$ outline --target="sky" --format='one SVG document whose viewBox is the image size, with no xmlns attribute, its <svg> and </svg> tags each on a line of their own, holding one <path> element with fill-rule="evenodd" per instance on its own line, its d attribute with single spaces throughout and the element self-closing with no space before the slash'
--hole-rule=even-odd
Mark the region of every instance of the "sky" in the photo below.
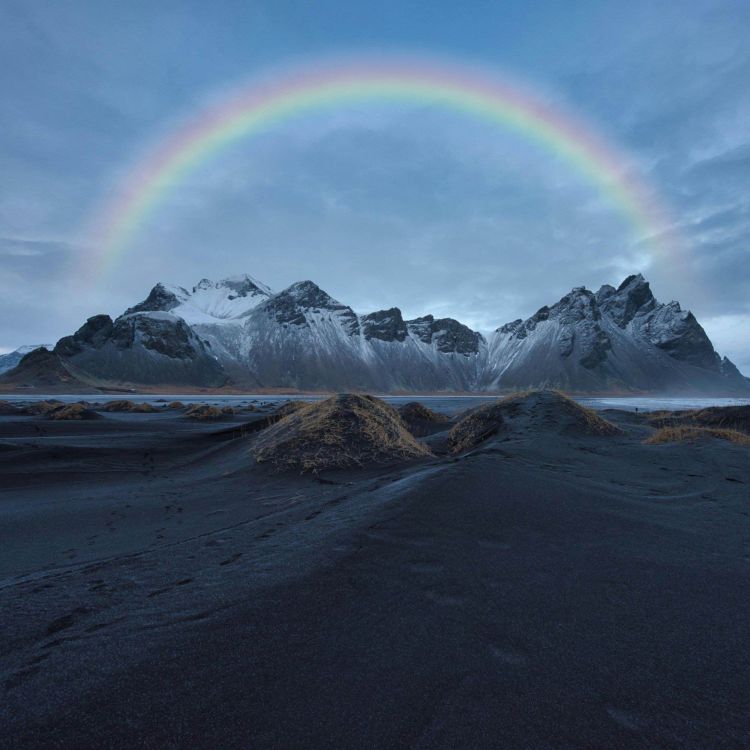
<svg viewBox="0 0 750 750">
<path fill-rule="evenodd" d="M 676 300 L 695 313 L 719 351 L 750 373 L 750 2 L 690 0 L 678 3 L 628 2 L 383 0 L 377 3 L 333 1 L 150 2 L 0 0 L 0 352 L 25 344 L 52 343 L 97 313 L 117 314 L 144 297 L 158 280 L 192 286 L 202 279 L 248 273 L 277 290 L 308 277 L 359 313 L 398 305 L 406 316 L 451 316 L 484 332 L 552 303 L 575 286 L 617 285 L 629 273 L 643 272 L 660 301 Z M 608 195 L 558 155 L 519 133 L 492 123 L 418 102 L 356 103 L 296 117 L 219 152 L 185 176 L 141 226 L 106 273 L 88 273 L 98 252 L 89 230 L 129 169 L 155 144 L 223 93 L 279 70 L 310 67 L 320 60 L 346 60 L 363 53 L 376 60 L 408 55 L 473 66 L 490 76 L 509 77 L 550 105 L 572 113 L 611 144 L 666 208 L 680 246 L 665 257 L 626 220 Z"/>
</svg>

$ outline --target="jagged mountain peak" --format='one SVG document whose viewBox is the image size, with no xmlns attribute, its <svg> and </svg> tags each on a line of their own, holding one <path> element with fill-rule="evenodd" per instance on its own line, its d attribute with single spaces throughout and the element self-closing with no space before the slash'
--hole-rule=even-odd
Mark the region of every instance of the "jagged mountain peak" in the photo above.
<svg viewBox="0 0 750 750">
<path fill-rule="evenodd" d="M 641 274 L 636 274 L 627 277 L 613 293 L 602 294 L 602 290 L 612 288 L 603 286 L 598 295 L 600 306 L 617 324 L 620 328 L 624 328 L 634 319 L 636 315 L 643 314 L 653 311 L 658 304 L 650 288 L 649 284 Z"/>
<path fill-rule="evenodd" d="M 481 345 L 485 343 L 482 335 L 456 320 L 452 318 L 435 318 L 430 314 L 406 322 L 407 329 L 423 342 L 427 344 L 434 344 L 439 352 L 446 353 L 457 353 L 467 356 L 478 353 Z"/>
<path fill-rule="evenodd" d="M 194 286 L 192 290 L 194 294 L 201 291 L 206 291 L 215 289 L 219 290 L 226 289 L 238 296 L 244 297 L 250 295 L 259 295 L 269 296 L 273 294 L 272 290 L 269 287 L 248 274 L 240 274 L 227 277 L 215 282 L 204 278 L 198 284 Z M 231 293 L 229 298 L 232 299 Z"/>
<path fill-rule="evenodd" d="M 359 321 L 353 310 L 332 297 L 311 280 L 303 280 L 295 283 L 264 301 L 260 308 L 279 323 L 286 325 L 303 326 L 308 327 L 311 320 L 316 319 L 322 314 L 333 315 L 339 322 L 348 335 L 358 334 L 360 330 Z"/>
<path fill-rule="evenodd" d="M 315 283 L 310 280 L 303 280 L 292 284 L 280 293 L 293 299 L 300 307 L 315 308 L 342 307 L 341 303 L 336 300 Z"/>
<path fill-rule="evenodd" d="M 360 317 L 361 330 L 367 341 L 374 338 L 386 341 L 404 341 L 408 333 L 406 324 L 403 319 L 401 311 L 397 306 L 388 309 L 376 311 L 364 315 Z"/>
<path fill-rule="evenodd" d="M 127 310 L 125 314 L 140 312 L 171 312 L 191 324 L 208 324 L 229 320 L 237 321 L 245 317 L 258 304 L 273 295 L 269 287 L 246 274 L 226 278 L 216 282 L 204 278 L 189 290 L 178 285 L 160 282 L 153 287 L 145 300 Z"/>
</svg>

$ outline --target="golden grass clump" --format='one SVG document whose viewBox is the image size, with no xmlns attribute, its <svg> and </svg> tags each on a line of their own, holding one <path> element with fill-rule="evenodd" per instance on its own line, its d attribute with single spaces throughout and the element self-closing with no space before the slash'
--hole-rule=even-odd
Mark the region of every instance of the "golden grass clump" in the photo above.
<svg viewBox="0 0 750 750">
<path fill-rule="evenodd" d="M 65 405 L 63 402 L 55 399 L 39 401 L 33 403 L 26 407 L 26 413 L 34 415 L 46 415 L 55 410 L 60 408 Z"/>
<path fill-rule="evenodd" d="M 316 403 L 304 404 L 259 434 L 252 448 L 253 455 L 259 463 L 268 463 L 275 471 L 294 470 L 316 473 L 323 470 L 359 466 L 427 457 L 432 455 L 430 450 L 419 442 L 409 433 L 396 410 L 381 400 L 367 395 L 341 394 Z"/>
<path fill-rule="evenodd" d="M 448 434 L 448 442 L 452 453 L 459 453 L 473 448 L 498 432 L 504 421 L 503 416 L 503 401 L 499 400 L 471 410 L 455 425 L 451 429 Z"/>
<path fill-rule="evenodd" d="M 174 410 L 177 410 L 185 408 L 185 404 L 183 402 L 179 401 L 171 401 L 173 402 L 168 403 L 166 408 Z"/>
<path fill-rule="evenodd" d="M 130 400 L 114 400 L 101 405 L 100 410 L 106 412 L 124 412 L 147 413 L 153 413 L 158 410 L 149 403 L 136 403 Z"/>
<path fill-rule="evenodd" d="M 87 407 L 87 405 L 82 403 L 72 403 L 50 411 L 47 415 L 49 419 L 62 421 L 77 420 L 86 420 L 95 419 L 99 416 Z"/>
<path fill-rule="evenodd" d="M 285 417 L 299 410 L 300 409 L 310 405 L 310 402 L 307 402 L 299 400 L 287 400 L 275 411 L 274 416 L 280 419 Z"/>
<path fill-rule="evenodd" d="M 750 405 L 736 405 L 725 407 L 708 407 L 701 409 L 673 412 L 660 412 L 649 415 L 649 423 L 656 427 L 697 426 L 736 430 L 750 434 Z"/>
<path fill-rule="evenodd" d="M 657 429 L 643 444 L 652 445 L 680 442 L 678 443 L 693 442 L 707 438 L 716 438 L 725 440 L 738 445 L 750 446 L 750 436 L 738 430 L 723 428 L 718 428 L 684 425 L 680 426 L 667 426 Z"/>
<path fill-rule="evenodd" d="M 215 406 L 204 404 L 195 404 L 190 406 L 185 415 L 187 418 L 203 421 L 218 419 L 226 415 L 224 411 Z"/>
<path fill-rule="evenodd" d="M 418 437 L 425 436 L 436 431 L 436 426 L 451 421 L 448 416 L 434 411 L 418 402 L 408 402 L 398 409 L 399 414 L 411 433 Z"/>
<path fill-rule="evenodd" d="M 560 391 L 553 391 L 563 402 L 569 414 L 580 420 L 580 427 L 588 434 L 606 436 L 611 436 L 623 434 L 623 430 L 602 417 L 593 409 L 583 406 Z"/>
<path fill-rule="evenodd" d="M 459 453 L 477 446 L 503 428 L 513 432 L 522 431 L 530 435 L 546 432 L 560 434 L 578 434 L 598 436 L 612 436 L 622 434 L 621 429 L 603 418 L 593 410 L 583 406 L 558 391 L 542 390 L 511 393 L 499 400 L 469 410 L 449 432 L 448 439 L 452 452 Z"/>
</svg>

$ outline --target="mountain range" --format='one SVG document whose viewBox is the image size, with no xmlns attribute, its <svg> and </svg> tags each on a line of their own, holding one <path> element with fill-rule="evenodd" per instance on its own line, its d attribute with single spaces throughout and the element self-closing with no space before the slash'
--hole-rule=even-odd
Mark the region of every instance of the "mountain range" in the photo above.
<svg viewBox="0 0 750 750">
<path fill-rule="evenodd" d="M 643 275 L 631 275 L 616 288 L 605 284 L 596 293 L 580 286 L 526 319 L 513 320 L 486 336 L 453 319 L 428 315 L 405 321 L 398 307 L 360 314 L 332 297 L 311 281 L 300 281 L 277 293 L 246 274 L 215 282 L 204 279 L 190 289 L 158 282 L 144 299 L 113 320 L 108 314 L 91 317 L 73 334 L 60 339 L 53 349 L 35 348 L 0 378 L 0 385 L 15 387 L 46 386 L 60 374 L 69 387 L 168 385 L 216 388 L 229 385 L 245 389 L 278 387 L 309 390 L 434 391 L 491 391 L 509 388 L 550 387 L 589 392 L 664 392 L 724 395 L 750 393 L 750 383 L 727 358 L 721 358 L 693 314 L 676 302 L 658 303 Z"/>
</svg>

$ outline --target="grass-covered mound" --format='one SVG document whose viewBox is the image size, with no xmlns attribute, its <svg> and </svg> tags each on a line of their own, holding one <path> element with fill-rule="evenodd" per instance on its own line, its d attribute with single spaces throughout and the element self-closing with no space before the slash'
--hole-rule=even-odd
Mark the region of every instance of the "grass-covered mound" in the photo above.
<svg viewBox="0 0 750 750">
<path fill-rule="evenodd" d="M 673 443 L 695 442 L 702 439 L 711 438 L 716 438 L 725 440 L 738 445 L 750 446 L 750 435 L 734 429 L 705 427 L 684 425 L 680 426 L 668 426 L 657 429 L 644 443 L 651 445 Z"/>
<path fill-rule="evenodd" d="M 30 404 L 25 408 L 25 412 L 30 415 L 41 416 L 49 414 L 51 412 L 64 406 L 63 402 L 56 399 L 52 399 L 50 400 L 46 400 L 34 402 Z"/>
<path fill-rule="evenodd" d="M 188 418 L 200 421 L 207 421 L 220 419 L 223 417 L 234 414 L 234 409 L 231 407 L 220 408 L 209 404 L 198 403 L 190 406 L 184 415 Z"/>
<path fill-rule="evenodd" d="M 159 411 L 149 403 L 136 403 L 130 400 L 115 400 L 106 403 L 99 407 L 99 411 L 110 412 L 123 412 L 146 413 L 154 413 Z"/>
<path fill-rule="evenodd" d="M 172 402 L 167 403 L 166 408 L 174 410 L 179 410 L 185 408 L 185 404 L 183 402 L 179 401 L 172 401 Z"/>
<path fill-rule="evenodd" d="M 656 427 L 668 427 L 691 426 L 736 430 L 750 434 L 750 404 L 724 407 L 711 407 L 695 410 L 672 412 L 661 412 L 650 415 L 649 422 Z"/>
<path fill-rule="evenodd" d="M 75 421 L 101 419 L 100 415 L 89 408 L 87 404 L 81 403 L 72 403 L 52 410 L 47 413 L 47 418 L 58 421 Z"/>
<path fill-rule="evenodd" d="M 375 464 L 426 457 L 432 455 L 428 448 L 418 442 L 409 432 L 395 409 L 381 400 L 371 396 L 348 394 L 341 394 L 316 403 L 305 404 L 263 431 L 254 442 L 252 452 L 258 463 L 268 463 L 276 471 L 291 470 L 316 473 L 323 470 Z"/>
<path fill-rule="evenodd" d="M 285 417 L 305 407 L 310 405 L 310 402 L 300 401 L 302 400 L 287 400 L 274 412 L 274 416 L 280 419 Z"/>
<path fill-rule="evenodd" d="M 448 442 L 452 453 L 459 453 L 470 449 L 480 444 L 499 431 L 503 423 L 503 401 L 496 401 L 473 409 L 466 413 L 451 429 L 448 435 Z"/>
<path fill-rule="evenodd" d="M 514 393 L 494 402 L 469 410 L 454 426 L 449 433 L 448 440 L 452 452 L 459 453 L 473 448 L 501 430 L 518 434 L 523 432 L 532 437 L 544 433 L 572 435 L 611 436 L 622 434 L 621 429 L 604 419 L 594 411 L 581 405 L 559 392 L 546 390 Z"/>
<path fill-rule="evenodd" d="M 399 414 L 411 433 L 416 436 L 420 437 L 428 435 L 432 433 L 441 425 L 449 421 L 449 417 L 445 415 L 432 410 L 417 401 L 405 404 L 399 408 Z"/>
</svg>

